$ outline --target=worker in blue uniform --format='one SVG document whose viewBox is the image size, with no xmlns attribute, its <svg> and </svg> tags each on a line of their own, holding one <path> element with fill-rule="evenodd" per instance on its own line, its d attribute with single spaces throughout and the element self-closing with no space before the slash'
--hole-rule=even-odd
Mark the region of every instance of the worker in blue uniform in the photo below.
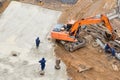
<svg viewBox="0 0 120 80">
<path fill-rule="evenodd" d="M 43 71 L 45 69 L 45 65 L 46 61 L 45 58 L 41 58 L 43 59 L 39 60 L 39 62 L 41 65 L 41 70 Z"/>
<path fill-rule="evenodd" d="M 112 48 L 111 49 L 112 56 L 115 56 L 116 51 L 114 50 L 116 49 Z"/>
<path fill-rule="evenodd" d="M 36 40 L 36 48 L 38 48 L 39 47 L 40 41 L 39 37 L 37 37 Z"/>
<path fill-rule="evenodd" d="M 104 50 L 105 48 L 105 52 L 110 53 L 112 51 L 110 50 L 111 48 L 109 44 L 106 44 Z"/>
<path fill-rule="evenodd" d="M 112 57 L 113 55 L 114 57 L 116 52 L 115 49 L 113 48 L 108 44 L 106 44 L 104 50 L 105 48 L 105 52 L 112 53 Z"/>
</svg>

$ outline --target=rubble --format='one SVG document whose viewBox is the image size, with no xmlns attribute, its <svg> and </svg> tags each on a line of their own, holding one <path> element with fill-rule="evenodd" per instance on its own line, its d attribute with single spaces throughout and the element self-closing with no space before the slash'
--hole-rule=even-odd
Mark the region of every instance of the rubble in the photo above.
<svg viewBox="0 0 120 80">
<path fill-rule="evenodd" d="M 116 64 L 112 64 L 112 67 L 114 71 L 119 71 L 118 66 Z"/>
</svg>

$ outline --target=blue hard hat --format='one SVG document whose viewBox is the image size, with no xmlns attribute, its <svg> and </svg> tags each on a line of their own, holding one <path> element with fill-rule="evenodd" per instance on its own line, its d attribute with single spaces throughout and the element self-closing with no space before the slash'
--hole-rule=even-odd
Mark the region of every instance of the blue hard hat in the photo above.
<svg viewBox="0 0 120 80">
<path fill-rule="evenodd" d="M 42 60 L 45 60 L 45 58 L 42 58 Z"/>
</svg>

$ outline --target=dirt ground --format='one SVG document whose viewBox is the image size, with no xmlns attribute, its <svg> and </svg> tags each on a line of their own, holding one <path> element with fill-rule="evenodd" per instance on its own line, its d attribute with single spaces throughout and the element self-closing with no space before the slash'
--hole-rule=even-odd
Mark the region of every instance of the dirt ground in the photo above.
<svg viewBox="0 0 120 80">
<path fill-rule="evenodd" d="M 72 53 L 65 51 L 63 47 L 59 45 L 56 47 L 55 51 L 57 56 L 61 58 L 65 63 L 68 67 L 67 69 L 68 73 L 68 75 L 72 77 L 73 79 L 74 80 L 120 80 L 119 73 L 120 75 L 120 72 L 118 71 L 114 71 L 112 65 L 114 62 L 118 63 L 117 66 L 119 66 L 120 64 L 120 62 L 119 61 L 115 59 L 110 57 L 109 54 L 105 54 L 104 52 L 101 53 L 99 52 L 99 48 L 94 48 L 93 49 L 92 44 L 87 43 L 87 47 L 80 49 Z M 60 18 L 59 23 L 67 23 L 68 20 L 72 19 L 77 20 L 86 17 L 91 16 L 95 16 L 97 14 L 102 14 L 110 12 L 110 10 L 111 10 L 116 7 L 116 1 L 114 0 L 83 0 L 79 0 L 76 4 L 69 8 L 64 11 L 62 16 Z M 85 64 L 85 66 L 91 66 L 92 68 L 92 70 L 81 73 L 78 73 L 76 69 L 73 65 L 79 63 L 77 64 Z M 119 28 L 119 23 L 120 25 L 119 19 L 115 19 L 111 21 L 111 23 L 114 27 L 114 29 L 117 29 L 119 34 L 120 26 Z"/>
<path fill-rule="evenodd" d="M 0 6 L 0 13 L 2 13 L 6 8 L 8 6 L 10 1 L 5 1 L 2 6 L 1 8 Z"/>
<path fill-rule="evenodd" d="M 65 51 L 65 50 L 61 45 L 57 45 L 55 49 L 56 56 L 60 57 L 64 62 L 67 66 L 67 71 L 69 76 L 73 78 L 73 80 L 120 80 L 120 72 L 118 71 L 113 70 L 112 65 L 114 62 L 118 63 L 117 65 L 120 70 L 120 63 L 119 61 L 115 59 L 110 57 L 109 54 L 105 54 L 104 52 L 98 52 L 99 50 L 99 48 L 93 48 L 92 45 L 93 44 L 87 43 L 87 46 L 76 51 L 72 53 Z M 112 9 L 116 7 L 116 1 L 118 0 L 78 0 L 78 1 L 75 5 L 71 5 L 63 4 L 57 1 L 53 0 L 51 0 L 51 2 L 48 0 L 42 0 L 45 2 L 41 5 L 42 4 L 39 4 L 33 0 L 19 0 L 22 2 L 32 3 L 33 4 L 38 5 L 51 9 L 62 11 L 63 13 L 60 18 L 58 22 L 59 23 L 67 23 L 68 20 L 72 19 L 76 20 L 87 17 L 91 16 L 95 16 L 96 14 L 107 13 L 111 11 Z M 76 68 L 70 65 L 75 64 L 75 63 L 84 64 L 87 66 L 91 66 L 93 68 L 90 70 L 85 72 L 79 73 L 77 72 Z M 119 24 L 120 24 L 119 19 L 115 19 L 111 21 L 111 22 L 115 29 L 119 30 L 118 31 L 119 33 L 120 29 Z M 2 8 L 0 11 L 2 10 L 3 12 Z"/>
<path fill-rule="evenodd" d="M 62 23 L 67 23 L 68 20 L 72 19 L 76 20 L 87 17 L 94 16 L 97 14 L 100 14 L 107 13 L 112 9 L 116 7 L 115 4 L 116 4 L 116 0 L 78 0 L 78 1 L 75 5 L 71 5 L 71 7 L 66 9 L 67 10 L 63 11 L 63 15 L 61 16 L 59 22 Z"/>
<path fill-rule="evenodd" d="M 68 75 L 72 77 L 73 79 L 74 80 L 120 80 L 119 73 L 120 75 L 120 72 L 118 71 L 114 71 L 112 67 L 112 65 L 114 62 L 118 62 L 116 63 L 120 64 L 120 62 L 110 57 L 109 54 L 102 53 L 98 52 L 98 48 L 94 48 L 93 49 L 92 44 L 88 44 L 88 46 L 84 48 L 82 48 L 72 53 L 66 51 L 62 48 L 59 46 L 56 47 L 55 51 L 57 56 L 61 58 L 66 64 L 68 67 L 67 72 L 68 70 Z M 81 64 L 85 64 L 85 66 L 91 66 L 92 68 L 91 70 L 81 73 L 77 72 L 76 68 L 70 66 L 75 64 L 78 63 L 79 60 L 79 64 L 77 65 Z"/>
</svg>

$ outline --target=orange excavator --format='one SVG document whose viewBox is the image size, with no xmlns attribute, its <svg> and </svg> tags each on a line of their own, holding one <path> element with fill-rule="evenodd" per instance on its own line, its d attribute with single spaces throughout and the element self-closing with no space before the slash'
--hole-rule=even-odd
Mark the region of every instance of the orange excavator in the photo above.
<svg viewBox="0 0 120 80">
<path fill-rule="evenodd" d="M 105 26 L 109 31 L 109 33 L 110 33 L 108 38 L 110 39 L 108 40 L 113 40 L 117 37 L 116 36 L 112 27 L 107 16 L 103 15 L 99 16 L 101 17 L 92 17 L 84 19 L 79 20 L 77 21 L 73 24 L 61 25 L 63 24 L 58 24 L 55 26 L 54 27 L 52 31 L 51 32 L 51 38 L 55 39 L 64 45 L 65 49 L 71 52 L 76 50 L 77 49 L 78 49 L 85 46 L 86 40 L 83 38 L 81 38 L 79 37 L 80 29 L 83 25 L 84 26 L 95 24 L 99 24 L 99 23 L 103 22 Z"/>
</svg>

